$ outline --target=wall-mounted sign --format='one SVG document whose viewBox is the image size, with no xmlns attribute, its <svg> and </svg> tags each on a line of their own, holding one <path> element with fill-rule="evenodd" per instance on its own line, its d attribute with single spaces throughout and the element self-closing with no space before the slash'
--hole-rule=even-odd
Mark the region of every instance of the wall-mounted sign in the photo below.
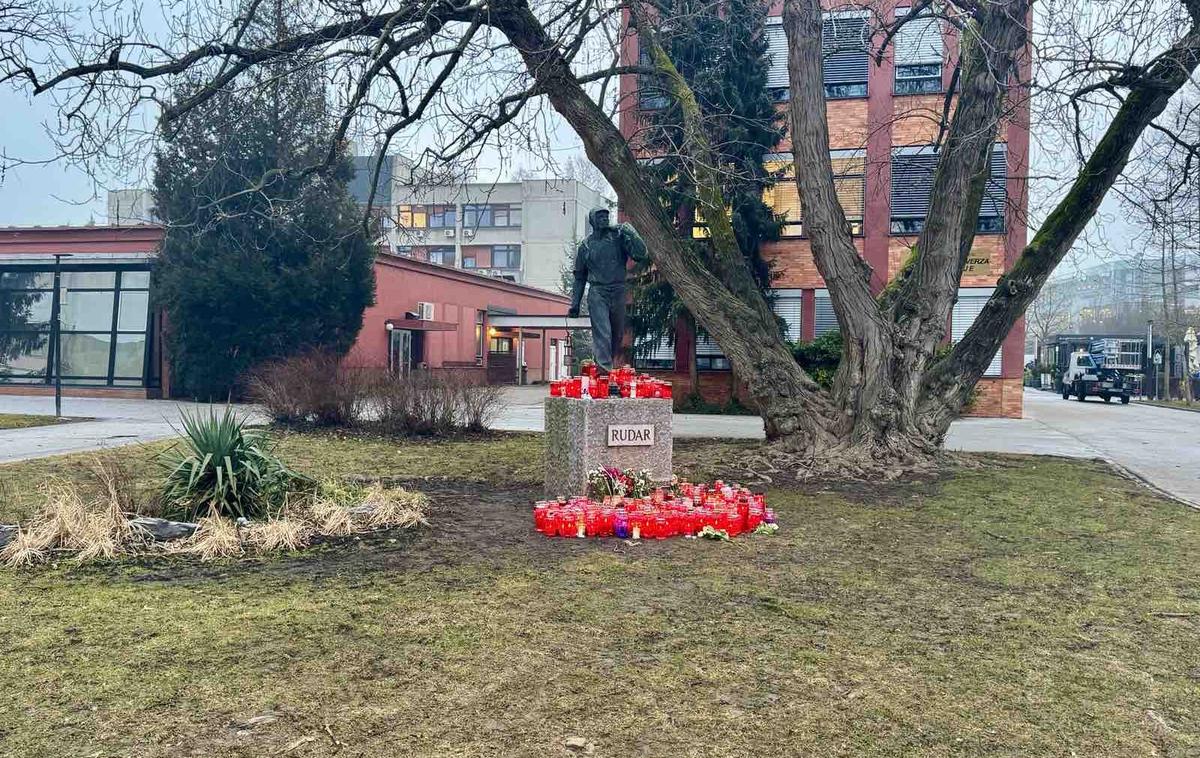
<svg viewBox="0 0 1200 758">
<path fill-rule="evenodd" d="M 640 425 L 608 425 L 607 445 L 611 447 L 618 446 L 654 446 L 654 424 L 642 424 Z"/>
<path fill-rule="evenodd" d="M 971 253 L 967 258 L 963 271 L 963 275 L 990 275 L 992 271 L 990 263 L 990 255 L 986 254 Z"/>
</svg>

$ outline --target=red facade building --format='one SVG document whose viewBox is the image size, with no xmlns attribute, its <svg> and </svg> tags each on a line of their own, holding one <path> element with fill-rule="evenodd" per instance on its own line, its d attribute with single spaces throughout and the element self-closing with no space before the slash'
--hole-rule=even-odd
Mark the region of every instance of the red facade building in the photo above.
<svg viewBox="0 0 1200 758">
<path fill-rule="evenodd" d="M 861 254 L 873 269 L 872 288 L 878 293 L 900 269 L 918 235 L 928 206 L 939 126 L 959 46 L 950 26 L 932 18 L 915 19 L 904 25 L 878 66 L 874 59 L 871 14 L 895 19 L 909 12 L 909 2 L 873 2 L 870 12 L 841 5 L 828 11 L 823 28 L 827 50 L 824 71 L 831 154 L 838 192 Z M 1029 140 L 1028 100 L 1014 84 L 1012 115 L 996 137 L 987 196 L 982 206 L 979 232 L 961 280 L 959 296 L 947 333 L 950 340 L 960 339 L 984 305 L 999 276 L 1013 264 L 1025 245 Z M 763 248 L 780 276 L 774 283 L 777 313 L 787 322 L 789 340 L 807 340 L 838 327 L 833 309 L 804 234 L 795 182 L 783 181 L 770 190 L 770 204 L 787 218 L 782 239 Z M 673 345 L 639 345 L 636 361 L 677 383 L 686 395 L 693 360 L 699 377 L 698 392 L 710 401 L 722 401 L 735 387 L 729 364 L 713 341 L 688 333 L 681 325 Z M 1019 321 L 979 385 L 973 415 L 1021 417 L 1024 321 Z M 769 11 L 767 33 L 772 61 L 768 82 L 783 112 L 787 106 L 787 54 L 781 23 L 782 6 L 775 2 Z M 655 106 L 653 98 L 639 97 L 637 75 L 621 76 L 621 131 L 636 145 L 644 111 Z M 639 59 L 636 36 L 627 36 L 621 55 L 631 65 Z M 790 145 L 785 140 L 770 159 L 782 168 L 791 162 Z"/>
<path fill-rule="evenodd" d="M 51 327 L 55 314 L 60 315 L 62 383 L 67 394 L 143 397 L 170 396 L 170 370 L 162 352 L 163 316 L 153 303 L 150 272 L 164 234 L 160 226 L 33 227 L 0 229 L 0 393 L 40 394 L 53 392 L 56 342 Z M 488 323 L 492 316 L 565 316 L 569 298 L 539 289 L 431 263 L 382 254 L 376 260 L 376 304 L 365 311 L 362 329 L 346 360 L 352 365 L 404 371 L 417 367 L 473 369 L 493 384 L 553 380 L 565 372 L 569 353 L 566 330 L 502 328 Z"/>
</svg>

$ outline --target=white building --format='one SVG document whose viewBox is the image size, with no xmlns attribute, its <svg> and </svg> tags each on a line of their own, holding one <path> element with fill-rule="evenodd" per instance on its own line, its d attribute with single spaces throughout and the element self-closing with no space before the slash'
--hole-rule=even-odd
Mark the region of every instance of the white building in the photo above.
<svg viewBox="0 0 1200 758">
<path fill-rule="evenodd" d="M 575 245 L 588 234 L 587 213 L 595 207 L 614 208 L 614 202 L 576 180 L 535 179 L 500 183 L 469 183 L 436 186 L 416 185 L 394 180 L 390 192 L 392 225 L 386 236 L 394 253 L 489 275 L 559 293 L 563 288 L 563 272 L 571 266 Z"/>
<path fill-rule="evenodd" d="M 155 211 L 153 194 L 152 190 L 140 188 L 107 191 L 107 225 L 112 226 L 131 226 L 145 224 L 158 223 L 159 219 Z"/>
</svg>

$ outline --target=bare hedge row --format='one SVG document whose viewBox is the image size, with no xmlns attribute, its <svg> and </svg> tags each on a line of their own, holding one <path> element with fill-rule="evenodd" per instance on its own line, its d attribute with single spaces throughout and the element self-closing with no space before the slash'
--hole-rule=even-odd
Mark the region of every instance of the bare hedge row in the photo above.
<svg viewBox="0 0 1200 758">
<path fill-rule="evenodd" d="M 315 352 L 284 359 L 262 366 L 251 375 L 248 386 L 251 399 L 261 405 L 278 423 L 341 427 L 362 426 L 393 434 L 446 436 L 465 431 L 484 431 L 498 412 L 501 400 L 501 388 L 483 383 L 474 372 L 454 369 L 420 370 L 397 376 L 385 370 L 346 367 L 335 354 Z"/>
</svg>

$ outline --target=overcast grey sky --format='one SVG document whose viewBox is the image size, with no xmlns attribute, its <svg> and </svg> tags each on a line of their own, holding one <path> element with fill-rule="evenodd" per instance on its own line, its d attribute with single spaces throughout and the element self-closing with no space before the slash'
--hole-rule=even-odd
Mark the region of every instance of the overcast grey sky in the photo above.
<svg viewBox="0 0 1200 758">
<path fill-rule="evenodd" d="M 60 161 L 15 166 L 0 176 L 0 226 L 10 226 L 106 223 L 106 189 L 149 186 L 152 169 L 152 156 L 146 155 L 144 164 L 135 163 L 125 175 L 99 177 L 99 185 L 84 171 Z M 56 114 L 52 101 L 46 98 L 32 99 L 22 93 L 0 89 L 0 112 L 3 116 L 3 126 L 0 130 L 0 155 L 30 161 L 50 160 L 55 156 L 54 143 L 44 132 L 44 122 L 55 123 Z M 1092 265 L 1136 243 L 1137 229 L 1129 224 L 1115 197 L 1110 196 L 1071 256 L 1060 270 L 1063 275 L 1076 268 Z M 565 160 L 574 153 L 581 153 L 577 137 L 555 116 L 543 122 L 554 130 L 548 138 L 556 157 Z M 1035 133 L 1032 148 L 1032 175 L 1043 176 L 1052 170 L 1053 156 L 1042 156 Z M 1048 185 L 1035 182 L 1031 189 L 1031 211 L 1056 199 L 1045 194 Z M 478 166 L 479 179 L 484 180 L 500 179 L 500 166 L 494 164 Z M 520 165 L 530 169 L 538 165 L 538 155 L 510 156 L 513 168 Z"/>
</svg>

